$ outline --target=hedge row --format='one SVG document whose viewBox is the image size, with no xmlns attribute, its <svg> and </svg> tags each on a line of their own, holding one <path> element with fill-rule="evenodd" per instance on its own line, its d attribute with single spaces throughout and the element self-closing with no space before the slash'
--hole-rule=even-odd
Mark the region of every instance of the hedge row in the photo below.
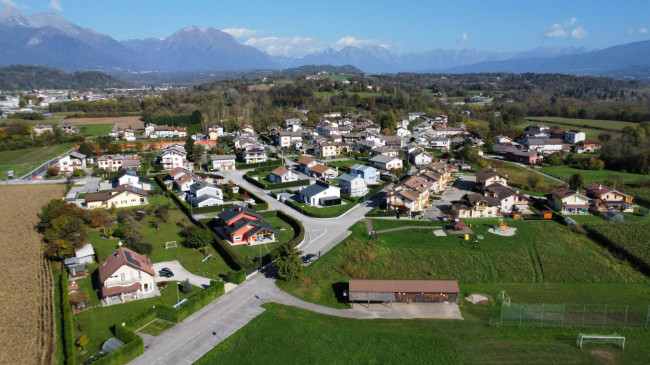
<svg viewBox="0 0 650 365">
<path fill-rule="evenodd" d="M 69 295 L 67 287 L 68 285 L 68 275 L 65 268 L 61 272 L 60 288 L 61 292 L 61 308 L 63 323 L 62 322 L 65 364 L 76 364 L 74 325 L 72 311 L 69 299 Z"/>
<path fill-rule="evenodd" d="M 116 338 L 123 342 L 124 346 L 92 362 L 93 365 L 97 364 L 100 365 L 120 365 L 125 364 L 139 356 L 144 352 L 144 346 L 142 338 L 130 329 L 117 325 L 114 328 Z"/>
<path fill-rule="evenodd" d="M 236 162 L 236 168 L 239 169 L 247 169 L 263 167 L 269 167 L 273 166 L 277 167 L 282 165 L 282 161 L 277 159 L 275 160 L 269 160 L 265 162 L 253 163 L 247 163 L 249 164 L 244 163 Z"/>
<path fill-rule="evenodd" d="M 245 281 L 246 279 L 246 269 L 242 269 L 237 271 L 233 270 L 228 270 L 227 273 L 228 281 L 234 284 L 239 284 Z"/>
<path fill-rule="evenodd" d="M 294 209 L 308 216 L 318 218 L 324 218 L 337 217 L 343 214 L 349 210 L 356 206 L 356 202 L 355 202 L 341 198 L 347 204 L 328 207 L 319 208 L 311 206 L 305 205 L 301 205 L 302 203 L 295 202 L 291 200 L 285 200 L 285 203 Z"/>
<path fill-rule="evenodd" d="M 248 172 L 244 175 L 244 179 L 250 183 L 262 189 L 267 190 L 273 190 L 292 187 L 298 186 L 302 186 L 311 184 L 311 181 L 309 179 L 305 179 L 288 182 L 280 183 L 275 183 L 267 182 L 264 180 L 260 181 L 253 178 L 249 175 L 252 172 Z"/>
</svg>

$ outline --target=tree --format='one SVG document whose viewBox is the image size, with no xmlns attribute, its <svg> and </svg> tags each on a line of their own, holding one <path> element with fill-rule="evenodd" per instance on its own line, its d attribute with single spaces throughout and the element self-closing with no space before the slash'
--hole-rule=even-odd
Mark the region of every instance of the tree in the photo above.
<svg viewBox="0 0 650 365">
<path fill-rule="evenodd" d="M 188 134 L 188 135 L 185 141 L 185 148 L 187 155 L 188 160 L 192 161 L 194 162 L 193 158 L 194 154 L 195 140 L 190 137 L 192 136 Z"/>
<path fill-rule="evenodd" d="M 187 238 L 185 239 L 184 244 L 186 247 L 195 248 L 202 248 L 208 245 L 212 242 L 212 235 L 208 230 L 204 229 L 198 229 L 191 232 Z"/>
<path fill-rule="evenodd" d="M 388 129 L 392 131 L 396 130 L 397 124 L 397 120 L 392 110 L 385 113 L 381 121 L 381 128 L 384 129 Z"/>
<path fill-rule="evenodd" d="M 569 179 L 568 183 L 571 189 L 576 190 L 576 191 L 581 187 L 584 185 L 584 178 L 582 174 L 580 173 L 574 173 Z"/>
<path fill-rule="evenodd" d="M 190 119 L 191 119 L 192 124 L 202 124 L 204 120 L 204 118 L 202 112 L 199 110 L 194 110 L 191 115 Z"/>
<path fill-rule="evenodd" d="M 533 174 L 529 174 L 527 179 L 529 187 L 530 190 L 534 190 L 541 180 L 541 179 L 540 175 L 536 173 L 531 173 Z"/>
<path fill-rule="evenodd" d="M 278 248 L 278 250 L 275 256 L 275 265 L 278 270 L 278 278 L 285 281 L 294 281 L 298 279 L 302 276 L 302 261 L 299 256 L 302 253 L 293 246 L 289 244 L 284 244 Z"/>
<path fill-rule="evenodd" d="M 156 210 L 156 215 L 165 223 L 167 223 L 169 218 L 169 205 L 167 204 L 166 204 L 159 206 Z"/>
<path fill-rule="evenodd" d="M 604 161 L 599 159 L 592 156 L 588 159 L 581 162 L 580 165 L 583 169 L 588 170 L 602 170 L 604 167 L 605 163 Z"/>
<path fill-rule="evenodd" d="M 89 340 L 85 334 L 83 334 L 76 342 L 76 344 L 82 348 L 82 354 L 87 352 L 86 351 L 85 347 L 89 342 Z"/>
<path fill-rule="evenodd" d="M 192 286 L 190 282 L 188 277 L 183 283 L 181 287 L 181 291 L 184 293 L 191 293 L 192 291 Z"/>
<path fill-rule="evenodd" d="M 80 153 L 85 155 L 88 157 L 93 156 L 94 154 L 94 149 L 91 148 L 87 142 L 85 142 L 80 145 L 78 150 L 79 152 Z"/>
<path fill-rule="evenodd" d="M 84 177 L 86 173 L 85 172 L 83 169 L 74 169 L 73 172 L 73 176 L 76 177 Z"/>
<path fill-rule="evenodd" d="M 103 209 L 95 209 L 88 212 L 87 217 L 88 215 L 88 220 L 91 226 L 95 228 L 105 228 L 111 225 L 112 219 L 111 215 L 107 211 Z"/>
<path fill-rule="evenodd" d="M 549 165 L 554 166 L 561 166 L 563 163 L 563 161 L 561 153 L 556 152 L 554 153 L 553 153 L 546 158 L 546 161 Z"/>
<path fill-rule="evenodd" d="M 46 170 L 46 175 L 49 177 L 54 177 L 59 175 L 60 171 L 58 167 L 51 167 Z"/>
<path fill-rule="evenodd" d="M 608 178 L 604 180 L 604 184 L 609 187 L 613 189 L 620 189 L 624 187 L 625 183 L 623 176 L 615 174 L 611 174 Z"/>
</svg>

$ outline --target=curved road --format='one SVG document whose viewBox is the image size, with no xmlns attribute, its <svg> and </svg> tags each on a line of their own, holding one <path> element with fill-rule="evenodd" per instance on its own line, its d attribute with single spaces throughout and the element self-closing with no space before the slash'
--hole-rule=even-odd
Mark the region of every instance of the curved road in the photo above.
<svg viewBox="0 0 650 365">
<path fill-rule="evenodd" d="M 283 302 L 287 300 L 287 294 L 280 291 L 275 284 L 274 279 L 267 277 L 262 272 L 254 275 L 231 291 L 225 294 L 169 330 L 156 337 L 145 336 L 145 353 L 134 360 L 130 364 L 191 364 L 226 338 L 264 311 L 260 305 L 267 300 L 274 301 L 274 297 L 278 296 L 278 301 Z M 241 171 L 221 172 L 228 179 L 258 195 L 269 202 L 270 209 L 283 211 L 300 220 L 306 230 L 305 240 L 299 247 L 305 253 L 324 254 L 349 235 L 348 228 L 364 216 L 382 199 L 380 193 L 371 200 L 352 209 L 339 218 L 319 219 L 308 217 L 271 197 L 262 190 L 250 184 L 243 179 Z"/>
</svg>

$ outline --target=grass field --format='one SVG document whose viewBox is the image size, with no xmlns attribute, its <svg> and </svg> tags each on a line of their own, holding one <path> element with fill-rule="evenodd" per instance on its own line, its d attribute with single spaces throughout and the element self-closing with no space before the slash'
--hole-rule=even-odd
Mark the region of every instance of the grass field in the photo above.
<svg viewBox="0 0 650 365">
<path fill-rule="evenodd" d="M 613 131 L 620 131 L 627 126 L 637 126 L 637 123 L 628 122 L 611 120 L 576 119 L 574 118 L 548 117 L 527 117 L 526 119 L 534 122 L 538 122 L 550 124 L 559 124 L 569 126 L 573 128 L 589 128 Z"/>
<path fill-rule="evenodd" d="M 412 229 L 379 234 L 377 239 L 368 237 L 364 223 L 356 223 L 351 229 L 354 234 L 305 269 L 303 281 L 296 283 L 278 282 L 278 286 L 301 299 L 336 308 L 346 308 L 347 304 L 339 302 L 335 293 L 352 278 L 386 279 L 456 279 L 462 284 L 525 283 L 648 283 L 647 278 L 623 262 L 615 258 L 605 249 L 583 235 L 574 233 L 568 228 L 554 222 L 533 222 L 507 221 L 508 225 L 518 229 L 513 237 L 500 237 L 486 231 L 497 219 L 471 220 L 473 232 L 484 236 L 479 249 L 474 249 L 459 235 L 436 236 L 426 229 Z M 385 229 L 397 224 L 392 221 L 375 219 L 372 224 L 375 230 Z M 408 221 L 401 224 L 410 225 L 414 222 Z"/>
<path fill-rule="evenodd" d="M 183 237 L 180 235 L 183 224 L 189 224 L 189 220 L 166 196 L 149 197 L 150 206 L 155 207 L 164 204 L 170 204 L 169 223 L 161 225 L 159 231 L 151 225 L 152 215 L 148 215 L 143 221 L 143 233 L 147 239 L 153 246 L 153 252 L 149 255 L 153 263 L 159 262 L 177 260 L 188 270 L 195 274 L 218 280 L 221 275 L 225 275 L 230 268 L 217 252 L 212 252 L 212 257 L 204 263 L 205 255 L 198 250 L 182 246 Z M 90 241 L 102 260 L 112 253 L 117 247 L 119 240 L 102 240 L 99 231 L 89 231 Z M 177 241 L 177 248 L 164 249 L 167 241 Z"/>
<path fill-rule="evenodd" d="M 114 125 L 110 124 L 89 124 L 87 125 L 81 125 L 78 127 L 79 131 L 79 135 L 84 137 L 91 136 L 105 136 L 112 131 Z"/>
<path fill-rule="evenodd" d="M 635 184 L 641 177 L 647 177 L 647 175 L 631 173 L 627 173 L 610 170 L 587 170 L 579 169 L 567 166 L 553 166 L 551 167 L 543 167 L 540 171 L 563 180 L 568 181 L 571 176 L 576 173 L 582 174 L 586 185 L 595 182 L 604 183 L 605 179 L 613 175 L 622 176 L 626 183 L 624 184 L 631 185 Z"/>
<path fill-rule="evenodd" d="M 40 147 L 36 147 L 18 150 L 0 152 L 0 179 L 6 179 L 6 173 L 10 170 L 14 170 L 14 179 L 21 177 L 39 166 L 43 163 L 73 148 L 74 144 L 69 143 L 57 145 Z"/>
<path fill-rule="evenodd" d="M 607 132 L 615 135 L 619 133 L 618 131 L 605 131 L 600 129 L 590 128 L 586 128 L 583 126 L 578 126 L 566 124 L 554 123 L 548 123 L 549 127 L 560 128 L 565 130 L 576 129 L 585 132 L 587 139 L 597 139 L 598 135 L 604 132 Z M 528 121 L 523 121 L 513 126 L 514 130 L 522 131 L 531 124 L 538 123 L 530 120 L 526 120 Z"/>
<path fill-rule="evenodd" d="M 646 346 L 650 336 L 646 331 L 621 331 L 627 338 L 625 350 L 607 346 L 591 346 L 581 351 L 575 344 L 579 329 L 547 328 L 521 329 L 489 327 L 479 318 L 494 310 L 496 306 L 482 306 L 462 303 L 465 321 L 423 320 L 358 320 L 327 316 L 292 307 L 271 303 L 266 305 L 267 310 L 233 335 L 202 357 L 196 364 L 233 363 L 257 363 L 274 364 L 301 363 L 332 364 L 355 362 L 367 364 L 388 364 L 406 362 L 416 364 L 492 364 L 511 363 L 516 364 L 549 363 L 645 363 L 650 355 L 650 347 Z"/>
<path fill-rule="evenodd" d="M 144 123 L 139 116 L 124 116 L 122 117 L 108 117 L 86 118 L 70 118 L 65 120 L 64 123 L 69 124 L 80 126 L 83 125 L 96 125 L 109 124 L 111 125 L 116 124 L 116 128 L 130 128 L 135 130 L 144 128 Z"/>
<path fill-rule="evenodd" d="M 60 199 L 63 194 L 63 186 L 48 184 L 44 185 L 0 186 L 0 220 L 3 226 L 0 237 L 0 247 L 4 253 L 0 258 L 3 269 L 0 275 L 0 296 L 4 304 L 0 318 L 0 363 L 6 364 L 11 363 L 37 364 L 48 363 L 56 357 L 56 351 L 54 331 L 54 300 L 52 288 L 53 282 L 49 265 L 44 265 L 42 240 L 34 228 L 38 220 L 36 214 L 40 212 L 41 206 L 53 199 Z"/>
<path fill-rule="evenodd" d="M 530 169 L 519 166 L 515 164 L 504 161 L 490 159 L 486 160 L 488 164 L 502 174 L 507 174 L 508 180 L 508 184 L 512 186 L 523 190 L 532 195 L 542 195 L 551 191 L 562 184 L 536 173 Z M 533 186 L 531 178 L 539 181 Z"/>
</svg>

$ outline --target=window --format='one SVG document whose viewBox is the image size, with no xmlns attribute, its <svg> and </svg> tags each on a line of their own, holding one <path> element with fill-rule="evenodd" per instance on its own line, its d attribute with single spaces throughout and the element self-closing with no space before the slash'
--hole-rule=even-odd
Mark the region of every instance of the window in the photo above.
<svg viewBox="0 0 650 365">
<path fill-rule="evenodd" d="M 123 282 L 125 281 L 125 275 L 126 274 L 122 273 L 120 275 L 120 281 Z"/>
</svg>

